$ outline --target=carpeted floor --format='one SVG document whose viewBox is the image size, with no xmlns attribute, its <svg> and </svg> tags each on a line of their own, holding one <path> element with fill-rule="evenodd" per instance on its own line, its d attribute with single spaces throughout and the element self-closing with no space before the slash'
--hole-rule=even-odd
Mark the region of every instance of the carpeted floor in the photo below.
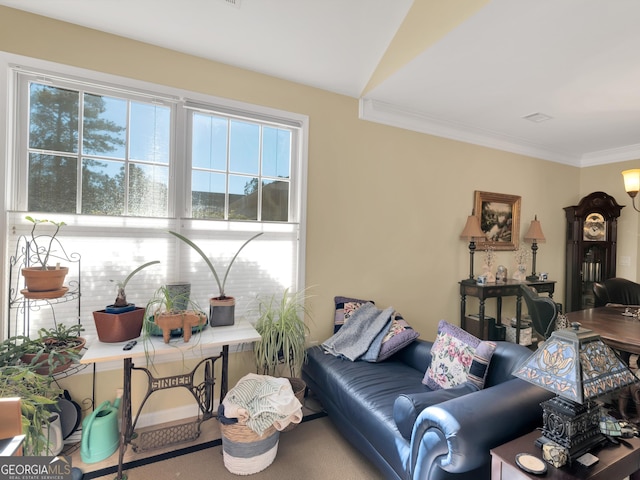
<svg viewBox="0 0 640 480">
<path fill-rule="evenodd" d="M 342 437 L 326 416 L 303 422 L 291 431 L 281 433 L 276 457 L 273 463 L 263 471 L 246 477 L 257 480 L 324 480 L 329 479 L 352 480 L 384 480 L 382 474 Z M 225 469 L 221 446 L 208 446 L 219 442 L 207 442 L 206 448 L 133 468 L 129 467 L 125 470 L 128 480 L 174 480 L 178 479 L 201 480 L 228 480 L 241 478 Z M 111 472 L 102 476 L 96 477 L 101 471 L 86 473 L 84 478 L 94 478 L 100 480 L 113 480 L 116 476 Z"/>
</svg>

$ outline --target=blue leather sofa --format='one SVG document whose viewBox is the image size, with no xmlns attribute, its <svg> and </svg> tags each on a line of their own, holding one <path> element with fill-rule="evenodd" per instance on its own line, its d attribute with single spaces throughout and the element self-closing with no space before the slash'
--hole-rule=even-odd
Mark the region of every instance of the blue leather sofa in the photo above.
<svg viewBox="0 0 640 480">
<path fill-rule="evenodd" d="M 490 449 L 512 439 L 529 432 L 541 424 L 542 418 L 541 402 L 550 398 L 553 394 L 510 375 L 516 366 L 532 353 L 526 347 L 500 341 L 491 360 L 484 390 L 468 382 L 448 390 L 429 390 L 421 381 L 430 362 L 432 342 L 417 340 L 381 363 L 353 362 L 324 353 L 320 345 L 308 349 L 308 360 L 303 367 L 302 377 L 317 396 L 341 434 L 375 464 L 388 479 L 448 479 L 489 480 L 491 475 Z"/>
</svg>

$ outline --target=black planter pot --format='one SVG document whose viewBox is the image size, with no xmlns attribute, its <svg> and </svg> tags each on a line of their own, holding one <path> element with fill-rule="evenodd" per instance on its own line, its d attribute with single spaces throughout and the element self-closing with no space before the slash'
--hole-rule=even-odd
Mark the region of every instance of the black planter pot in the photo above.
<svg viewBox="0 0 640 480">
<path fill-rule="evenodd" d="M 235 320 L 235 298 L 226 296 L 224 299 L 216 298 L 211 298 L 210 303 L 209 324 L 213 327 L 233 325 Z"/>
</svg>

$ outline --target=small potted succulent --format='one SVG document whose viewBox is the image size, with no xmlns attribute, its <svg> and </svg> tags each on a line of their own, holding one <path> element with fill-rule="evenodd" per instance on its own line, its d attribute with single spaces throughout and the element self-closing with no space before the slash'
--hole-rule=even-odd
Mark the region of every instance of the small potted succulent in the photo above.
<svg viewBox="0 0 640 480">
<path fill-rule="evenodd" d="M 231 296 L 226 295 L 225 290 L 226 281 L 232 266 L 239 254 L 247 244 L 264 233 L 261 232 L 256 234 L 244 242 L 235 254 L 229 263 L 226 270 L 222 282 L 218 275 L 212 262 L 197 244 L 186 237 L 174 231 L 169 231 L 169 233 L 175 236 L 190 246 L 198 253 L 208 266 L 216 281 L 219 291 L 219 295 L 210 299 L 210 319 L 209 321 L 211 326 L 225 326 L 234 324 L 235 298 Z"/>
<path fill-rule="evenodd" d="M 128 274 L 123 281 L 110 281 L 117 284 L 117 293 L 116 298 L 113 304 L 106 306 L 104 310 L 94 311 L 93 316 L 99 340 L 106 343 L 115 343 L 130 340 L 139 336 L 142 329 L 145 313 L 145 307 L 137 307 L 132 303 L 128 303 L 125 289 L 129 281 L 138 273 L 145 268 L 161 262 L 157 260 L 148 262 L 138 267 Z"/>
<path fill-rule="evenodd" d="M 31 230 L 27 251 L 28 266 L 22 269 L 22 274 L 25 279 L 26 289 L 21 293 L 28 298 L 57 298 L 63 296 L 67 290 L 63 286 L 64 280 L 68 272 L 68 267 L 57 265 L 49 266 L 49 261 L 55 246 L 59 241 L 55 238 L 65 223 L 44 219 L 36 219 L 30 216 L 24 218 L 33 224 Z M 49 235 L 37 233 L 38 227 L 50 223 L 54 228 L 53 233 Z"/>
</svg>

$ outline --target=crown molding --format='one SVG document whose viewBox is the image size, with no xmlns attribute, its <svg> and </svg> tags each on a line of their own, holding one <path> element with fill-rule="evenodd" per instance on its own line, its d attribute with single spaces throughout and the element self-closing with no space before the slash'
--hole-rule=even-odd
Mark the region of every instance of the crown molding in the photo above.
<svg viewBox="0 0 640 480">
<path fill-rule="evenodd" d="M 577 167 L 585 167 L 631 160 L 640 158 L 640 144 L 608 150 L 590 153 L 580 156 L 551 150 L 524 140 L 454 122 L 444 121 L 420 112 L 367 98 L 359 98 L 359 119 L 364 120 L 472 144 L 532 157 Z"/>
<path fill-rule="evenodd" d="M 590 152 L 583 155 L 580 166 L 585 167 L 607 164 L 640 159 L 640 144 L 635 144 L 627 146 L 595 152 Z"/>
</svg>

